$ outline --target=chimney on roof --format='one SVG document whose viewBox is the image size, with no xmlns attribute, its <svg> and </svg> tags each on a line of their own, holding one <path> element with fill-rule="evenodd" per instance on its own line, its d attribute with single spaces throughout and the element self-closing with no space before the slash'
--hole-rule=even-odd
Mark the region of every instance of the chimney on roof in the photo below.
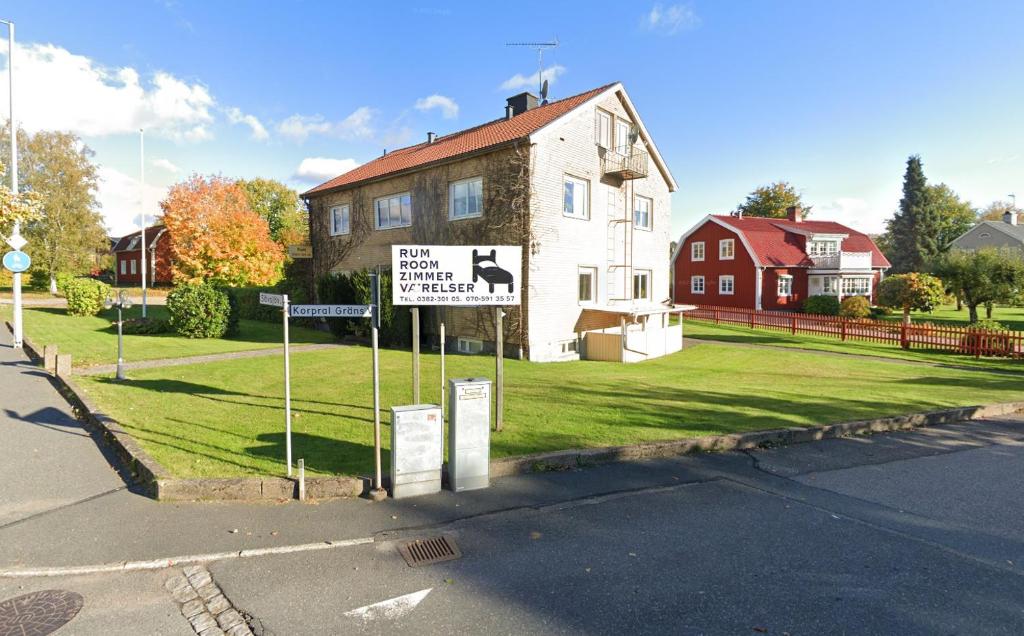
<svg viewBox="0 0 1024 636">
<path fill-rule="evenodd" d="M 430 144 L 434 143 L 436 136 L 434 132 L 428 132 L 427 135 L 427 143 Z"/>
<path fill-rule="evenodd" d="M 513 116 L 521 114 L 538 106 L 538 97 L 528 92 L 524 92 L 507 98 L 507 108 L 511 107 Z M 506 117 L 508 111 L 506 110 Z"/>
<path fill-rule="evenodd" d="M 513 118 L 514 114 L 513 106 L 511 104 L 507 104 L 505 108 L 505 120 L 509 120 Z"/>
<path fill-rule="evenodd" d="M 789 221 L 796 223 L 802 222 L 803 218 L 803 212 L 801 206 L 791 206 L 787 208 L 787 217 Z"/>
<path fill-rule="evenodd" d="M 1016 226 L 1018 223 L 1018 217 L 1016 212 L 1012 210 L 1009 210 L 1003 214 L 1003 222 L 1012 225 Z"/>
</svg>

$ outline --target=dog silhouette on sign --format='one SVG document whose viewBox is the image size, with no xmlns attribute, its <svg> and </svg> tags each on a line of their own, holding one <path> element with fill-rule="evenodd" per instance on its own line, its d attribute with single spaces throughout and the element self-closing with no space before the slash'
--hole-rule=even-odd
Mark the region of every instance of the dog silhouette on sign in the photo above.
<svg viewBox="0 0 1024 636">
<path fill-rule="evenodd" d="M 495 292 L 495 285 L 507 285 L 507 290 L 509 294 L 513 293 L 514 285 L 514 278 L 512 273 L 499 267 L 496 262 L 496 250 L 492 248 L 488 254 L 479 255 L 477 249 L 474 249 L 472 253 L 473 267 L 472 280 L 475 284 L 481 277 L 488 285 L 490 294 Z"/>
</svg>

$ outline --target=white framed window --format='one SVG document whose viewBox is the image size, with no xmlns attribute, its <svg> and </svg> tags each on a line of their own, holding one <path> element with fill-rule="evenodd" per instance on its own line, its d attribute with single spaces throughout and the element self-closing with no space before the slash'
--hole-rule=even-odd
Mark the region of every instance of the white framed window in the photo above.
<svg viewBox="0 0 1024 636">
<path fill-rule="evenodd" d="M 449 219 L 454 220 L 468 218 L 480 217 L 483 212 L 483 200 L 482 177 L 471 178 L 453 182 L 449 184 Z"/>
<path fill-rule="evenodd" d="M 132 275 L 136 275 L 137 273 L 137 262 L 134 258 L 130 262 L 130 271 Z"/>
<path fill-rule="evenodd" d="M 839 242 L 834 240 L 812 240 L 808 242 L 807 249 L 808 256 L 823 256 L 836 254 L 839 250 Z"/>
<path fill-rule="evenodd" d="M 596 111 L 595 134 L 595 141 L 598 146 L 608 149 L 612 148 L 612 141 L 611 137 L 612 131 L 612 118 L 611 114 L 598 108 Z"/>
<path fill-rule="evenodd" d="M 705 290 L 705 277 L 701 275 L 691 276 L 691 293 L 696 294 L 704 294 Z"/>
<path fill-rule="evenodd" d="M 823 293 L 833 295 L 837 295 L 839 291 L 839 278 L 835 276 L 826 276 L 822 278 L 823 286 Z"/>
<path fill-rule="evenodd" d="M 732 260 L 735 256 L 735 239 L 721 239 L 719 242 L 719 260 Z"/>
<path fill-rule="evenodd" d="M 871 290 L 871 278 L 843 278 L 841 281 L 843 295 L 869 295 Z"/>
<path fill-rule="evenodd" d="M 779 275 L 777 282 L 777 296 L 791 296 L 792 294 L 793 277 L 790 275 Z"/>
<path fill-rule="evenodd" d="M 560 349 L 562 354 L 578 353 L 578 341 L 575 339 L 572 340 L 562 341 L 560 344 Z"/>
<path fill-rule="evenodd" d="M 620 118 L 616 119 L 615 134 L 616 136 L 615 141 L 616 151 L 622 154 L 628 154 L 630 149 L 629 136 L 631 125 L 629 121 Z"/>
<path fill-rule="evenodd" d="M 579 267 L 578 272 L 578 299 L 581 304 L 596 302 L 597 276 L 597 268 L 591 267 Z"/>
<path fill-rule="evenodd" d="M 705 241 L 697 241 L 692 243 L 691 244 L 691 261 L 705 261 Z"/>
<path fill-rule="evenodd" d="M 347 204 L 343 205 L 330 207 L 330 236 L 346 235 L 350 233 L 350 206 Z"/>
<path fill-rule="evenodd" d="M 127 274 L 127 260 L 121 260 L 120 263 L 120 274 L 125 275 Z"/>
<path fill-rule="evenodd" d="M 376 229 L 386 229 L 410 226 L 412 222 L 411 194 L 407 192 L 375 199 L 374 204 Z"/>
<path fill-rule="evenodd" d="M 634 273 L 633 280 L 633 299 L 638 300 L 650 300 L 650 286 L 651 272 L 648 270 L 639 270 Z"/>
<path fill-rule="evenodd" d="M 648 230 L 652 230 L 653 202 L 650 198 L 637 195 L 634 198 L 634 227 L 639 229 Z"/>
<path fill-rule="evenodd" d="M 734 275 L 721 275 L 718 280 L 719 284 L 719 295 L 730 295 L 734 294 Z"/>
<path fill-rule="evenodd" d="M 585 180 L 568 175 L 564 176 L 563 215 L 569 217 L 583 219 L 589 219 L 589 182 Z"/>
<path fill-rule="evenodd" d="M 457 349 L 459 353 L 472 354 L 478 354 L 482 352 L 483 348 L 482 340 L 462 337 L 457 338 Z"/>
</svg>

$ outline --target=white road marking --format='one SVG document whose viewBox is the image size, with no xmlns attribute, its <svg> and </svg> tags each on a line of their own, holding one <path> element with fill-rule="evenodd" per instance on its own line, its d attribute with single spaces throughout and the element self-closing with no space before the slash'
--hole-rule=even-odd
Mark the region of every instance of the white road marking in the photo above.
<svg viewBox="0 0 1024 636">
<path fill-rule="evenodd" d="M 186 564 L 211 562 L 231 559 L 341 548 L 374 543 L 374 537 L 362 538 L 263 548 L 248 549 L 226 552 L 189 555 L 137 561 L 127 561 L 95 565 L 41 568 L 20 568 L 0 569 L 0 578 L 51 577 L 144 570 L 158 570 Z"/>
<path fill-rule="evenodd" d="M 410 612 L 431 592 L 432 588 L 426 589 L 355 609 L 345 613 L 346 617 L 361 619 L 365 623 L 382 618 L 391 620 L 399 618 Z"/>
</svg>

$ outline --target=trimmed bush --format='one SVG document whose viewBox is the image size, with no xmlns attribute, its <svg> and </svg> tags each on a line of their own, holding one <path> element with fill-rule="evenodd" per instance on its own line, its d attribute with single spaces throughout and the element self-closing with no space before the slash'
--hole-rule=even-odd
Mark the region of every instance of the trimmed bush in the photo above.
<svg viewBox="0 0 1024 636">
<path fill-rule="evenodd" d="M 371 289 L 372 277 L 367 269 L 348 274 L 329 274 L 318 281 L 318 295 L 320 303 L 331 304 L 370 304 L 372 296 Z M 397 307 L 392 306 L 392 280 L 390 270 L 381 273 L 381 301 L 380 312 L 381 326 L 379 334 L 381 344 L 387 346 L 408 346 L 411 342 L 411 316 L 407 306 Z M 339 338 L 347 334 L 353 334 L 359 337 L 369 337 L 371 325 L 369 319 L 331 319 L 327 321 L 332 332 Z"/>
<path fill-rule="evenodd" d="M 271 286 L 251 287 L 241 287 L 225 288 L 225 290 L 233 300 L 237 307 L 239 319 L 241 319 L 280 323 L 282 318 L 280 308 L 259 304 L 259 293 L 281 293 Z"/>
<path fill-rule="evenodd" d="M 110 286 L 98 281 L 82 278 L 75 278 L 65 283 L 63 292 L 67 301 L 67 314 L 78 316 L 96 316 L 103 307 L 104 301 L 110 292 Z"/>
<path fill-rule="evenodd" d="M 868 317 L 871 313 L 871 309 L 870 304 L 867 298 L 862 296 L 851 296 L 844 299 L 840 304 L 839 315 L 846 318 L 860 319 Z"/>
<path fill-rule="evenodd" d="M 44 269 L 34 268 L 29 271 L 29 287 L 34 290 L 46 290 L 49 286 L 49 275 Z M 60 289 L 60 284 L 58 281 L 58 289 Z"/>
<path fill-rule="evenodd" d="M 803 304 L 803 311 L 808 314 L 825 315 L 834 316 L 839 314 L 840 304 L 837 297 L 829 295 L 815 295 L 807 298 Z"/>
<path fill-rule="evenodd" d="M 362 304 L 357 302 L 356 291 L 352 283 L 350 275 L 333 273 L 323 276 L 318 282 L 317 288 L 319 301 L 325 304 Z M 357 322 L 365 322 L 366 319 L 338 319 L 331 319 L 326 322 L 332 334 L 339 339 L 349 334 L 366 335 L 368 331 L 369 325 L 361 325 Z M 360 330 L 361 326 L 366 329 Z"/>
<path fill-rule="evenodd" d="M 870 317 L 876 319 L 881 319 L 888 316 L 892 315 L 892 310 L 888 308 L 879 306 L 871 306 L 869 312 L 870 310 Z"/>
<path fill-rule="evenodd" d="M 225 292 L 209 284 L 179 285 L 167 295 L 167 309 L 170 316 L 170 323 L 176 332 L 189 338 L 212 338 L 223 337 L 228 330 L 230 317 L 230 302 Z"/>
<path fill-rule="evenodd" d="M 145 318 L 126 319 L 123 323 L 122 330 L 125 335 L 153 335 L 173 332 L 172 328 L 168 320 L 163 319 Z M 112 328 L 116 331 L 116 324 L 112 324 Z"/>
<path fill-rule="evenodd" d="M 55 275 L 56 284 L 58 293 L 66 296 L 65 290 L 67 283 L 77 278 L 72 274 L 61 272 Z M 43 287 L 48 289 L 49 283 L 49 276 L 44 273 L 45 281 Z"/>
</svg>

